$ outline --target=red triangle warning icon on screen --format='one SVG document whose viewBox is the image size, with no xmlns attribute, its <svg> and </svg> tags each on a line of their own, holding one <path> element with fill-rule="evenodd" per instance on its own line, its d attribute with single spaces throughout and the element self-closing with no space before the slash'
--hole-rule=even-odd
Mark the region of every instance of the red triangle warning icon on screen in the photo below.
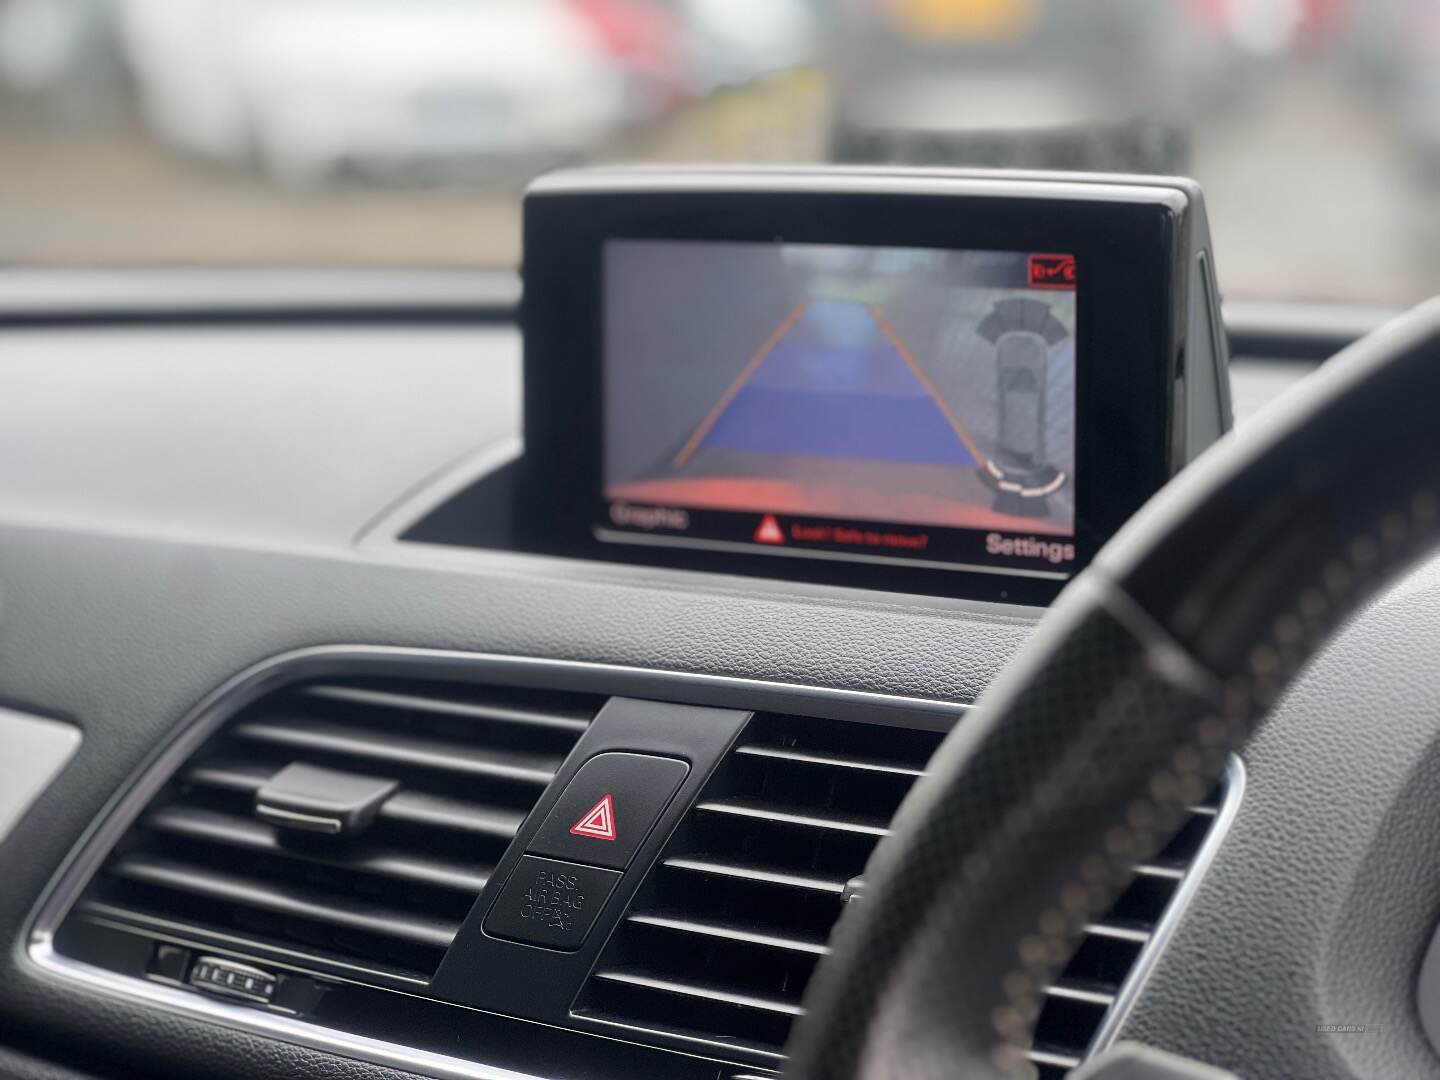
<svg viewBox="0 0 1440 1080">
<path fill-rule="evenodd" d="M 785 543 L 785 534 L 774 515 L 767 514 L 762 519 L 754 535 L 754 541 L 758 543 L 779 545 Z"/>
<path fill-rule="evenodd" d="M 617 840 L 616 823 L 612 794 L 606 793 L 600 801 L 583 815 L 569 830 L 574 835 L 610 841 Z"/>
</svg>

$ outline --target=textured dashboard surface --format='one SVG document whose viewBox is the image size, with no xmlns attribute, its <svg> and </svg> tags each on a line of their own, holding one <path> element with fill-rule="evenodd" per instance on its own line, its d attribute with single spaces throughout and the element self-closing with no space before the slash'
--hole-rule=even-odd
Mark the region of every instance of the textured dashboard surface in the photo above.
<svg viewBox="0 0 1440 1080">
<path fill-rule="evenodd" d="M 1246 749 L 1246 802 L 1122 1035 L 1155 1042 L 1252 1077 L 1440 1077 L 1440 1062 L 1419 1028 L 1414 1002 L 1415 979 L 1440 906 L 1440 734 L 1435 658 L 1440 649 L 1440 564 L 1432 562 L 1413 574 L 1351 623 L 1302 676 Z M 1321 1030 L 1359 1025 L 1365 1030 Z"/>
<path fill-rule="evenodd" d="M 12 1050 L 0 1048 L 0 1080 L 94 1080 L 91 1077 Z"/>
<path fill-rule="evenodd" d="M 105 528 L 165 533 L 175 529 L 198 530 L 230 540 L 346 542 L 389 504 L 460 457 L 516 433 L 519 411 L 518 332 L 490 327 L 144 327 L 3 331 L 4 390 L 0 404 L 0 515 L 72 524 L 101 521 Z"/>
<path fill-rule="evenodd" d="M 518 414 L 517 341 L 512 331 L 478 328 L 175 329 L 5 331 L 6 392 L 0 399 L 0 704 L 72 721 L 85 731 L 80 752 L 0 847 L 0 936 L 17 946 L 0 953 L 0 1042 L 104 1046 L 133 1073 L 229 1076 L 377 1077 L 394 1074 L 110 1000 L 60 990 L 22 962 L 19 933 L 37 895 L 105 802 L 202 695 L 251 664 L 287 650 L 321 644 L 388 644 L 578 659 L 970 701 L 1026 640 L 1034 614 L 1012 609 L 686 573 L 593 565 L 509 554 L 353 543 L 369 524 L 459 459 L 513 437 Z M 1331 650 L 1260 739 L 1252 764 L 1252 796 L 1205 892 L 1155 980 L 1134 1032 L 1224 1061 L 1223 1046 L 1272 1046 L 1267 1063 L 1312 1044 L 1317 1076 L 1334 1062 L 1312 1019 L 1389 980 L 1391 995 L 1410 993 L 1403 960 L 1435 898 L 1421 868 L 1434 864 L 1433 839 L 1411 852 L 1366 845 L 1375 835 L 1409 838 L 1388 815 L 1387 793 L 1404 782 L 1431 796 L 1421 758 L 1431 727 L 1415 696 L 1382 738 L 1354 723 L 1385 708 L 1439 642 L 1421 613 L 1434 608 L 1440 573 L 1425 571 L 1365 618 L 1345 645 Z M 1325 929 L 1281 920 L 1283 912 L 1354 916 L 1318 968 L 1305 952 Z M 1291 1010 L 1242 1014 L 1277 972 L 1300 1000 Z M 1409 881 L 1405 912 L 1382 909 L 1361 886 L 1373 880 Z M 1414 1076 L 1419 1051 L 1391 1031 L 1368 1046 L 1390 1055 Z M 1200 1005 L 1245 1030 L 1202 1033 L 1193 1020 Z M 1276 863 L 1294 866 L 1293 896 L 1263 887 Z M 1411 806 L 1410 833 L 1430 822 L 1431 797 Z M 1404 914 L 1395 942 L 1368 941 Z M 1316 816 L 1302 821 L 1290 804 L 1303 796 Z M 1240 961 L 1254 981 L 1232 993 Z M 1286 1063 L 1274 1075 L 1307 1075 Z"/>
</svg>

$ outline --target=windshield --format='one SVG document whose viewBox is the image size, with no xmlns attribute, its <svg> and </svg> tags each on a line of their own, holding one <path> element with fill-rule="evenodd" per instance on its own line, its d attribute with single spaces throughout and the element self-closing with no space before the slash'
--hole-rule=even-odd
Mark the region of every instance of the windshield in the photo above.
<svg viewBox="0 0 1440 1080">
<path fill-rule="evenodd" d="M 1440 0 L 0 0 L 0 263 L 514 266 L 519 258 L 519 195 L 531 175 L 556 165 L 607 161 L 886 162 L 1188 173 L 1207 188 L 1222 285 L 1228 296 L 1402 305 L 1440 291 Z"/>
</svg>

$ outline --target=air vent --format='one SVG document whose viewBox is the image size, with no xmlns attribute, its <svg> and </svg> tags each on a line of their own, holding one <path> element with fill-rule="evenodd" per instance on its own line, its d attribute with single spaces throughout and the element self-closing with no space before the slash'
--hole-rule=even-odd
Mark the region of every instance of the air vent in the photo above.
<svg viewBox="0 0 1440 1080">
<path fill-rule="evenodd" d="M 940 734 L 888 727 L 759 714 L 709 783 L 667 848 L 602 955 L 574 1011 L 587 1018 L 777 1055 L 800 1008 L 801 997 L 841 911 L 847 882 L 859 875 L 899 804 L 940 741 Z"/>
<path fill-rule="evenodd" d="M 922 773 L 941 736 L 921 731 L 761 714 L 752 722 L 669 844 L 603 953 L 575 1006 L 577 1016 L 689 1043 L 743 1049 L 761 1058 L 778 1059 L 810 979 L 843 907 L 847 883 L 859 875 L 909 787 Z M 1038 1023 L 1032 1059 L 1046 1080 L 1063 1075 L 1086 1055 L 1215 819 L 1217 801 L 1194 807 L 1187 823 L 1161 855 L 1144 867 L 1111 912 L 1093 926 L 1063 975 L 1052 988 Z"/>
<path fill-rule="evenodd" d="M 122 839 L 77 907 L 78 917 L 124 924 L 176 939 L 276 959 L 414 981 L 428 980 L 519 826 L 603 701 L 599 698 L 446 684 L 356 680 L 303 685 L 274 694 L 238 714 L 182 768 Z M 318 776 L 337 782 L 339 791 L 370 793 L 368 811 L 325 833 L 326 817 L 284 811 L 256 814 L 257 793 L 285 770 L 302 782 Z"/>
<path fill-rule="evenodd" d="M 1061 977 L 1049 988 L 1036 1026 L 1030 1058 L 1038 1067 L 1039 1080 L 1058 1080 L 1093 1051 L 1098 1037 L 1144 950 L 1155 935 L 1189 869 L 1204 844 L 1219 813 L 1224 785 L 1202 804 L 1190 808 L 1186 821 L 1168 845 L 1152 860 L 1137 867 L 1135 879 L 1103 919 L 1090 925 Z"/>
</svg>

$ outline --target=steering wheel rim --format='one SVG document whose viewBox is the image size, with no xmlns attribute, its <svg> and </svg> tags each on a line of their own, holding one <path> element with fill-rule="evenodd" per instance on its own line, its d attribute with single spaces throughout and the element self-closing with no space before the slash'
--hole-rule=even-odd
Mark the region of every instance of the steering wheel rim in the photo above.
<svg viewBox="0 0 1440 1080">
<path fill-rule="evenodd" d="M 1247 429 L 1230 435 L 1151 500 L 1064 592 L 1029 643 L 944 743 L 871 861 L 865 898 L 842 918 L 790 1044 L 787 1075 L 808 1080 L 855 1077 L 920 1078 L 1027 1075 L 1024 1051 L 1045 987 L 1067 960 L 1085 923 L 1105 909 L 1128 881 L 1132 863 L 1154 853 L 1303 665 L 1343 620 L 1440 537 L 1440 299 L 1421 306 L 1344 351 Z"/>
</svg>

